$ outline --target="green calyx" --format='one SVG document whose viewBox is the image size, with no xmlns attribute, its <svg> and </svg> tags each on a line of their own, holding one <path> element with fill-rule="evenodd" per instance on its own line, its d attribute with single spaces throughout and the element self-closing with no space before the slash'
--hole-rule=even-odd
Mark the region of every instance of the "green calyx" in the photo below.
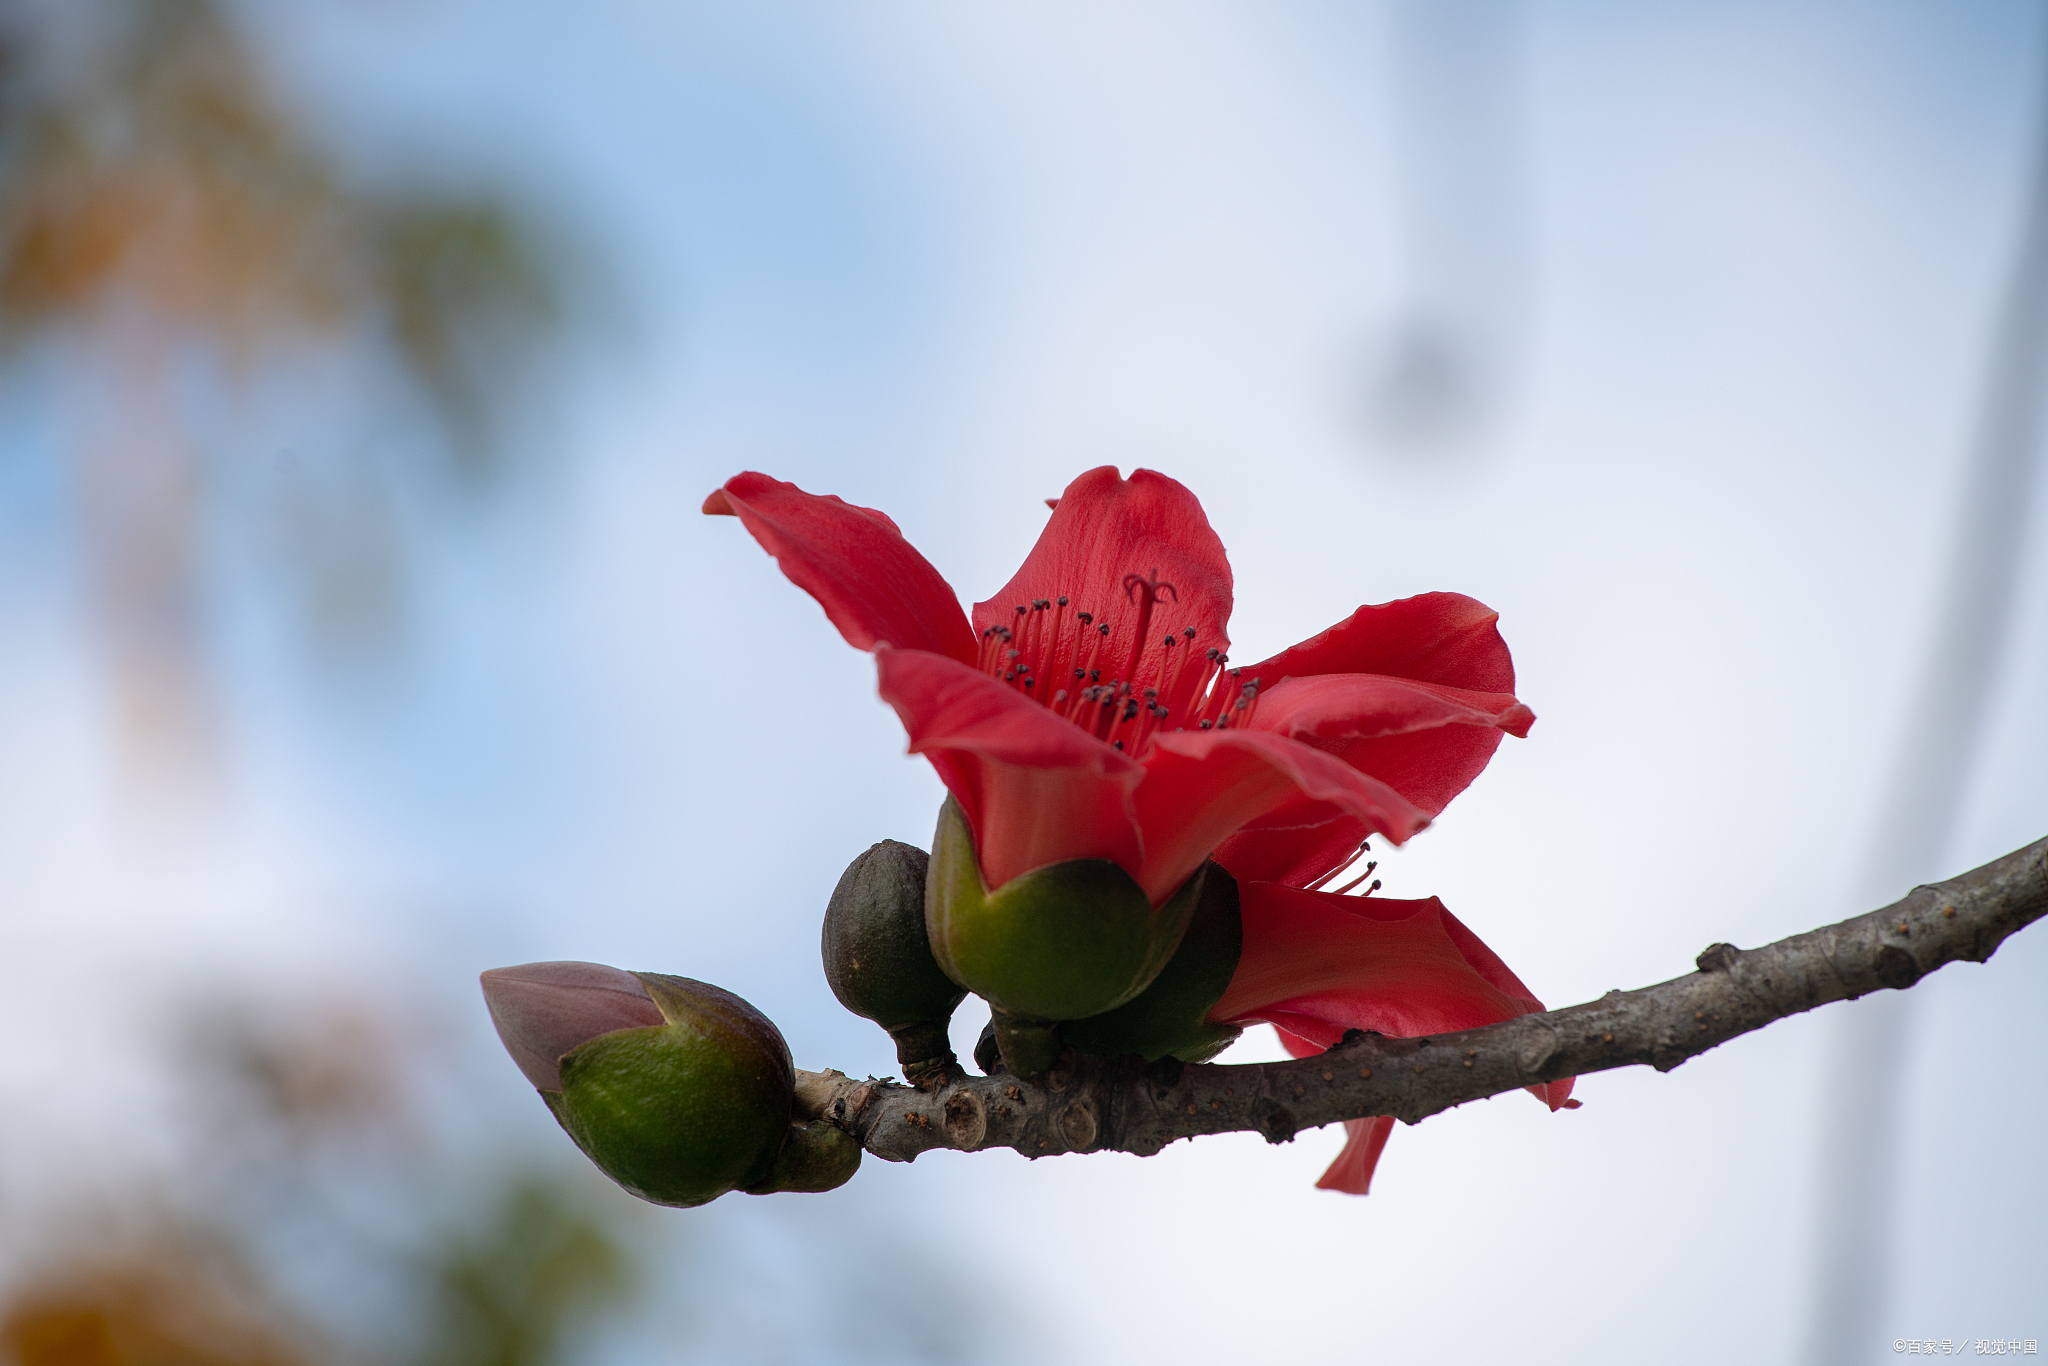
<svg viewBox="0 0 2048 1366">
<path fill-rule="evenodd" d="M 1136 1053 L 1150 1062 L 1169 1055 L 1185 1062 L 1207 1061 L 1240 1036 L 1239 1026 L 1210 1023 L 1205 1016 L 1226 991 L 1241 956 L 1243 933 L 1236 882 L 1219 864 L 1206 865 L 1192 915 L 1177 951 L 1144 992 L 1111 1011 L 1062 1025 L 1062 1040 L 1083 1052 L 1105 1057 Z"/>
<path fill-rule="evenodd" d="M 816 1193 L 831 1190 L 850 1180 L 860 1166 L 862 1147 L 850 1134 L 828 1123 L 821 1121 L 792 1125 L 767 1174 L 761 1180 L 745 1188 L 750 1195 L 783 1192 Z"/>
<path fill-rule="evenodd" d="M 1132 875 L 1108 859 L 1071 860 L 1032 869 L 992 891 L 984 885 L 970 828 L 957 802 L 949 797 L 941 809 L 926 885 L 925 919 L 930 949 L 945 975 L 1019 1021 L 1075 1021 L 1111 1010 L 1145 991 L 1176 951 L 1200 892 L 1200 872 L 1156 911 Z"/>
<path fill-rule="evenodd" d="M 894 841 L 882 841 L 852 861 L 833 890 L 824 921 L 821 946 L 826 977 L 836 997 L 849 1011 L 880 1024 L 896 1040 L 898 1059 L 909 1079 L 954 1062 L 946 1025 L 966 993 L 938 967 L 926 933 L 925 894 L 929 856 L 922 850 Z"/>
<path fill-rule="evenodd" d="M 731 1190 L 749 1188 L 773 1179 L 778 1157 L 790 1138 L 794 1075 L 786 1044 L 773 1023 L 736 995 L 693 979 L 636 973 L 667 1023 L 607 1033 L 569 1052 L 561 1060 L 562 1091 L 541 1093 L 564 1128 L 599 1168 L 629 1192 L 655 1203 L 684 1207 L 704 1204 Z"/>
</svg>

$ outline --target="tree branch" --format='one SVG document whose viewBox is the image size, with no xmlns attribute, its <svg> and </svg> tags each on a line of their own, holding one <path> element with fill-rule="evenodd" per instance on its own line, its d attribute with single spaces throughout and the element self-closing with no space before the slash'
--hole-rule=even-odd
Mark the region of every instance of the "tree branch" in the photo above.
<svg viewBox="0 0 2048 1366">
<path fill-rule="evenodd" d="M 1955 879 L 1925 887 L 1880 910 L 1748 951 L 1717 943 L 1699 955 L 1697 972 L 1650 987 L 1460 1033 L 1402 1039 L 1355 1031 L 1323 1055 L 1275 1064 L 1217 1065 L 1080 1057 L 1069 1048 L 1051 1071 L 1026 1081 L 1003 1073 L 973 1078 L 956 1065 L 919 1088 L 873 1079 L 858 1082 L 835 1071 L 798 1073 L 797 1103 L 803 1119 L 828 1119 L 884 1160 L 909 1161 L 930 1148 L 1012 1148 L 1030 1157 L 1105 1150 L 1151 1155 L 1176 1139 L 1247 1129 L 1283 1143 L 1301 1129 L 1367 1116 L 1392 1116 L 1411 1124 L 1457 1104 L 1576 1075 L 1642 1063 L 1664 1072 L 1734 1037 L 1821 1005 L 1886 989 L 1904 989 L 1953 960 L 1985 961 L 2008 936 L 2048 913 L 2048 837 Z"/>
</svg>

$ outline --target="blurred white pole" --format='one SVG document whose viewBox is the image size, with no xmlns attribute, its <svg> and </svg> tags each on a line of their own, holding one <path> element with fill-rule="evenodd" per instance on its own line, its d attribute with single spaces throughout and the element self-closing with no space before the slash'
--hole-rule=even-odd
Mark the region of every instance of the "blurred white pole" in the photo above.
<svg viewBox="0 0 2048 1366">
<path fill-rule="evenodd" d="M 2043 54 L 2030 179 L 2016 258 L 1997 316 L 1945 584 L 1931 647 L 1857 890 L 1856 910 L 1883 903 L 1942 873 L 2002 657 L 2026 541 L 2026 514 L 2041 453 L 2044 400 L 2048 400 L 2048 51 Z M 1817 1275 L 1806 1362 L 1867 1362 L 1894 1333 L 1883 1319 L 1890 1306 L 1904 1049 L 1913 1008 L 1911 993 L 1884 992 L 1845 1014 L 1840 1024 L 1824 1102 Z"/>
<path fill-rule="evenodd" d="M 1528 226 L 1520 4 L 1515 0 L 1394 0 L 1388 18 L 1403 262 L 1402 299 L 1371 360 L 1367 416 L 1380 438 L 1411 451 L 1466 445 L 1484 433 L 1511 389 L 1525 295 Z"/>
</svg>

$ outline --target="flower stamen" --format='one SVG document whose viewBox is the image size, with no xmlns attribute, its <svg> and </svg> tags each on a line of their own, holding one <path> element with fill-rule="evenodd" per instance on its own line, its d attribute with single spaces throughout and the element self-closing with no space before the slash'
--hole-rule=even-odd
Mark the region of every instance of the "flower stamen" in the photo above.
<svg viewBox="0 0 2048 1366">
<path fill-rule="evenodd" d="M 1326 885 L 1350 870 L 1362 856 L 1370 852 L 1370 843 L 1368 839 L 1361 842 L 1360 846 L 1335 867 L 1325 874 L 1307 885 L 1306 890 L 1315 891 L 1323 889 Z M 1365 876 L 1369 876 L 1377 864 L 1375 862 L 1367 868 Z M 1355 881 L 1346 887 L 1356 885 Z"/>
</svg>

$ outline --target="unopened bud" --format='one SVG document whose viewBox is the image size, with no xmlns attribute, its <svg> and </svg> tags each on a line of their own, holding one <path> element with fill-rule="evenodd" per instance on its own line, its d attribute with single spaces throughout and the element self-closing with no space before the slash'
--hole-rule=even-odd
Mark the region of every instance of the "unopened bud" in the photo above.
<svg viewBox="0 0 2048 1366">
<path fill-rule="evenodd" d="M 829 901 L 822 932 L 822 954 L 826 977 L 836 997 L 849 1011 L 880 1024 L 896 1040 L 898 1059 L 909 1081 L 954 1061 L 946 1027 L 965 992 L 942 972 L 932 953 L 926 931 L 925 886 L 929 857 L 923 850 L 894 841 L 882 841 L 855 859 L 845 870 Z"/>
<path fill-rule="evenodd" d="M 488 1009 L 501 1041 L 528 1080 L 540 1091 L 561 1091 L 560 1058 L 571 1050 L 604 1034 L 623 1029 L 660 1025 L 666 1021 L 636 974 L 598 963 L 559 961 L 488 970 L 480 978 Z"/>
<path fill-rule="evenodd" d="M 790 1134 L 794 1075 L 786 1044 L 772 1022 L 735 994 L 688 978 L 632 973 L 587 963 L 542 963 L 484 973 L 485 997 L 506 1046 L 564 1128 L 596 1165 L 629 1192 L 656 1203 L 691 1207 L 767 1181 Z"/>
</svg>

